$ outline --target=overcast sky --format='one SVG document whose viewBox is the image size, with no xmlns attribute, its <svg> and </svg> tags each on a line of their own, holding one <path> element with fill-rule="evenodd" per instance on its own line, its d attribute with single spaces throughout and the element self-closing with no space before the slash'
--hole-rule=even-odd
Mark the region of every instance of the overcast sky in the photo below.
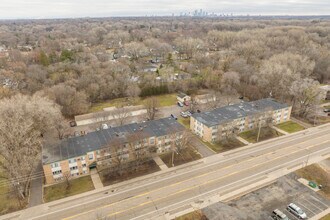
<svg viewBox="0 0 330 220">
<path fill-rule="evenodd" d="M 189 12 L 199 8 L 209 12 L 222 13 L 232 13 L 236 15 L 248 14 L 253 15 L 330 15 L 330 0 L 207 0 L 124 0 L 0 0 L 0 19 L 25 18 L 55 18 L 94 17 L 129 16 L 162 15 L 170 15 L 173 13 L 177 15 L 181 12 Z"/>
</svg>

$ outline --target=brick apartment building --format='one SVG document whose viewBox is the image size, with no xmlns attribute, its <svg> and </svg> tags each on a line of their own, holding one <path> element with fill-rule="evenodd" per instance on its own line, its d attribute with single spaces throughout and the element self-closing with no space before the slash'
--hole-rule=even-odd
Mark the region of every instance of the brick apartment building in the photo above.
<svg viewBox="0 0 330 220">
<path fill-rule="evenodd" d="M 290 118 L 292 107 L 275 101 L 275 100 L 268 98 L 250 102 L 245 102 L 233 105 L 231 105 L 215 109 L 211 111 L 193 114 L 190 120 L 190 129 L 204 140 L 210 142 L 218 141 L 225 137 L 226 133 L 234 127 L 237 131 L 237 133 L 257 128 L 260 124 L 266 123 L 266 120 L 272 120 L 272 124 L 278 124 L 289 120 Z"/>
<path fill-rule="evenodd" d="M 125 125 L 92 132 L 82 136 L 66 139 L 57 144 L 47 145 L 43 150 L 43 168 L 46 181 L 46 184 L 51 184 L 63 180 L 65 175 L 70 175 L 70 177 L 76 177 L 89 174 L 90 170 L 103 163 L 110 163 L 115 158 L 124 161 L 128 160 L 132 157 L 132 153 L 139 154 L 145 150 L 152 150 L 156 153 L 161 153 L 170 149 L 173 142 L 180 139 L 185 129 L 182 125 L 172 118 L 165 118 L 157 120 Z"/>
</svg>

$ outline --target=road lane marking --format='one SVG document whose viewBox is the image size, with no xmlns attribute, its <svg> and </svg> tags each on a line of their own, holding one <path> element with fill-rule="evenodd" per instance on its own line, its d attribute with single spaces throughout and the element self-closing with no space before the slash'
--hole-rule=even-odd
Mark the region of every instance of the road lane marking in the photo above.
<svg viewBox="0 0 330 220">
<path fill-rule="evenodd" d="M 295 204 L 299 207 L 301 207 L 309 212 L 313 214 L 313 216 L 317 214 L 317 213 L 314 212 L 308 208 L 304 205 L 303 206 L 301 202 L 297 203 L 299 202 L 295 202 Z"/>
<path fill-rule="evenodd" d="M 111 188 L 105 190 L 92 195 L 98 195 L 112 189 L 114 189 L 118 192 L 101 198 L 92 199 L 87 202 L 77 204 L 44 214 L 31 218 L 36 219 L 42 217 L 52 214 L 65 211 L 65 210 L 69 210 L 81 206 L 88 205 L 88 204 L 102 200 L 118 195 L 150 185 L 156 184 L 161 182 L 191 173 L 210 167 L 214 166 L 230 161 L 238 161 L 235 159 L 247 156 L 252 155 L 252 154 L 261 152 L 261 151 L 270 149 L 280 145 L 283 145 L 290 142 L 301 139 L 302 140 L 310 136 L 314 136 L 320 134 L 321 136 L 313 138 L 312 140 L 317 140 L 317 139 L 325 137 L 326 135 L 324 130 L 320 131 L 311 131 L 315 133 L 312 133 L 302 136 L 299 134 L 295 134 L 279 140 L 275 143 L 269 142 L 255 146 L 251 148 L 247 149 L 242 148 L 243 154 L 237 155 L 232 156 L 232 155 L 228 156 L 223 160 L 219 161 L 215 161 L 211 163 L 205 165 L 205 166 L 192 169 L 189 170 L 184 173 L 173 174 L 172 175 L 173 171 L 166 173 L 167 177 L 161 177 L 161 179 L 146 184 L 146 183 L 140 186 L 128 189 L 121 191 L 116 190 L 121 186 L 117 186 L 117 188 Z M 286 149 L 295 145 L 291 145 L 288 147 L 282 147 L 277 150 Z M 307 142 L 311 140 L 311 139 L 304 141 L 297 143 L 302 144 Z M 286 139 L 293 137 L 292 139 L 288 140 Z M 234 154 L 239 153 L 238 151 Z M 261 147 L 264 145 L 265 147 Z M 72 200 L 68 202 L 72 202 Z M 49 208 L 50 206 L 46 206 Z M 249 152 L 243 152 L 248 151 Z M 263 155 L 258 155 L 261 156 Z"/>
<path fill-rule="evenodd" d="M 316 208 L 316 209 L 321 211 L 322 213 L 323 209 L 310 202 L 308 199 L 302 198 L 302 201 L 303 199 L 305 203 L 306 202 L 310 204 L 311 206 Z"/>
<path fill-rule="evenodd" d="M 187 203 L 188 201 L 193 200 L 199 197 L 201 197 L 205 195 L 210 194 L 214 192 L 219 191 L 219 189 L 227 187 L 242 181 L 243 180 L 256 176 L 263 172 L 265 172 L 267 175 L 267 172 L 272 170 L 274 168 L 270 168 L 270 169 L 261 172 L 248 177 L 246 177 L 242 179 L 218 188 L 212 190 L 208 192 L 206 192 L 197 196 L 192 197 L 176 203 L 167 206 L 156 210 L 156 211 L 149 212 L 149 213 L 138 216 L 139 217 L 131 218 L 130 220 L 140 219 L 143 217 L 157 212 L 157 213 L 164 210 L 168 211 L 170 207 L 175 206 L 175 207 L 179 206 L 179 204 L 183 203 Z M 295 159 L 292 161 L 285 163 L 284 164 L 288 164 L 297 161 L 301 159 L 303 159 L 303 157 L 302 157 Z M 294 216 L 294 215 L 289 212 L 285 209 L 287 212 Z M 281 165 L 276 166 L 279 167 L 283 165 L 283 164 L 282 165 Z M 326 149 L 323 149 L 319 151 L 322 151 Z M 299 218 L 294 217 L 297 219 Z"/>
<path fill-rule="evenodd" d="M 172 184 L 168 186 L 159 188 L 145 193 L 143 195 L 141 194 L 131 197 L 130 196 L 130 200 L 141 197 L 141 196 L 152 193 L 153 192 L 160 191 L 161 189 L 171 187 L 176 185 L 181 184 L 190 180 L 199 178 L 203 176 L 208 175 L 215 172 L 219 172 L 219 170 L 215 170 L 189 179 L 179 182 Z M 267 161 L 239 171 L 234 172 L 206 182 L 197 186 L 199 187 L 202 185 L 208 184 L 211 182 L 217 181 L 219 180 L 246 170 L 252 169 L 263 164 L 269 163 L 271 161 L 277 160 L 277 159 L 285 156 L 279 156 L 277 157 Z M 81 213 L 65 218 L 63 220 L 67 220 L 75 218 L 82 215 L 87 214 L 96 210 L 105 208 L 110 207 L 119 203 L 123 201 L 122 200 L 104 206 Z M 303 151 L 310 148 L 321 145 L 327 142 L 329 142 L 329 140 L 320 143 L 309 146 L 309 147 L 297 150 L 285 155 L 286 156 L 293 154 L 297 152 Z M 236 165 L 240 164 L 247 161 L 242 161 L 237 164 L 233 164 Z M 228 169 L 228 167 L 232 167 L 234 165 L 230 165 L 230 166 L 225 167 L 225 169 Z M 128 211 L 130 210 L 135 207 L 131 207 Z M 251 159 L 256 159 L 257 157 L 253 158 Z M 165 198 L 170 197 L 168 196 L 166 197 L 162 197 Z M 266 153 L 265 155 L 261 155 L 263 156 L 267 155 Z M 189 188 L 185 188 L 187 189 L 191 188 L 190 186 Z M 291 147 L 294 146 L 293 144 Z M 302 156 L 305 157 L 307 156 Z"/>
<path fill-rule="evenodd" d="M 330 205 L 326 204 L 322 201 L 315 197 L 311 195 L 309 196 L 314 200 L 318 202 L 324 206 L 326 207 L 326 210 Z"/>
</svg>

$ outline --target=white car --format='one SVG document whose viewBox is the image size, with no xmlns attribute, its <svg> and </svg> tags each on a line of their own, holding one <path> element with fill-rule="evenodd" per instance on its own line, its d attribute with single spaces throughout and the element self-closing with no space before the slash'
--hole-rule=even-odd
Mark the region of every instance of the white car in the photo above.
<svg viewBox="0 0 330 220">
<path fill-rule="evenodd" d="M 307 214 L 306 216 L 305 212 L 302 211 L 302 209 L 293 203 L 290 203 L 287 208 L 288 211 L 300 219 L 307 219 Z"/>
<path fill-rule="evenodd" d="M 187 118 L 189 116 L 185 113 L 187 112 L 181 112 L 180 114 L 183 118 Z"/>
</svg>

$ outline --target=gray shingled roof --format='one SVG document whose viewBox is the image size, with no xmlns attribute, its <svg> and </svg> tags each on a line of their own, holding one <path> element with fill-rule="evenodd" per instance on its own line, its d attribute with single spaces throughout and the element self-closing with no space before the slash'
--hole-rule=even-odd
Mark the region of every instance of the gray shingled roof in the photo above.
<svg viewBox="0 0 330 220">
<path fill-rule="evenodd" d="M 277 102 L 273 99 L 267 98 L 268 99 L 263 99 L 255 101 L 249 102 L 245 102 L 233 105 L 223 107 L 215 109 L 211 111 L 194 114 L 191 116 L 203 124 L 209 127 L 215 126 L 220 124 L 225 123 L 234 119 L 240 118 L 259 113 L 263 111 L 268 108 L 276 110 L 288 107 L 288 105 Z"/>
<path fill-rule="evenodd" d="M 104 148 L 112 145 L 119 144 L 124 144 L 130 142 L 130 140 L 136 141 L 151 137 L 157 137 L 166 135 L 172 132 L 183 131 L 184 127 L 180 124 L 173 118 L 164 118 L 162 119 L 125 125 L 102 130 L 89 133 L 83 136 L 75 137 L 63 140 L 59 144 L 55 145 L 48 145 L 43 148 L 43 164 L 46 164 L 63 160 L 85 155 L 89 152 Z"/>
</svg>

